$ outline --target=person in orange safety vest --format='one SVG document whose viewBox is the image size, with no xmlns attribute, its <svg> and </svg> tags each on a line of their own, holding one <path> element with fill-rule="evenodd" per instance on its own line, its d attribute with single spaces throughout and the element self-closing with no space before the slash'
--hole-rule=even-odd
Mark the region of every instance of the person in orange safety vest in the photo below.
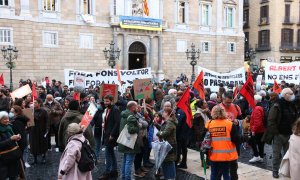
<svg viewBox="0 0 300 180">
<path fill-rule="evenodd" d="M 230 180 L 230 162 L 238 160 L 238 154 L 236 148 L 236 144 L 238 140 L 238 132 L 236 127 L 231 121 L 227 119 L 227 116 L 224 108 L 217 104 L 212 110 L 211 114 L 212 116 L 212 120 L 206 123 L 206 127 L 210 133 L 211 137 L 211 146 L 212 148 L 209 153 L 209 158 L 211 162 L 211 180 L 221 179 L 222 175 L 224 180 Z"/>
</svg>

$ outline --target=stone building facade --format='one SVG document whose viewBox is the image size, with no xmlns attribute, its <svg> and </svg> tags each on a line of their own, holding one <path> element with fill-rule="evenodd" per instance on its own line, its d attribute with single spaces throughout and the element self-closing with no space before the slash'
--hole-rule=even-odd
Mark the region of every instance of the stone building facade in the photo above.
<svg viewBox="0 0 300 180">
<path fill-rule="evenodd" d="M 244 0 L 244 18 L 245 46 L 246 51 L 252 48 L 252 49 L 256 51 L 256 57 L 252 63 L 262 67 L 265 61 L 280 62 L 300 61 L 300 8 L 299 1 L 295 0 Z"/>
<path fill-rule="evenodd" d="M 243 17 L 243 0 L 118 0 L 78 0 L 74 1 L 54 0 L 0 0 L 0 46 L 12 45 L 17 47 L 19 54 L 13 74 L 15 83 L 21 78 L 31 78 L 38 81 L 46 76 L 63 81 L 64 77 L 63 69 L 72 69 L 88 71 L 94 71 L 109 68 L 108 63 L 104 56 L 103 50 L 113 40 L 121 50 L 119 64 L 122 69 L 132 69 L 146 67 L 151 67 L 153 75 L 158 79 L 167 78 L 174 79 L 181 73 L 185 73 L 190 77 L 192 67 L 187 60 L 185 50 L 191 48 L 192 42 L 201 52 L 198 65 L 219 72 L 227 72 L 243 66 L 244 48 Z M 161 21 L 161 29 L 139 28 L 135 26 L 121 27 L 121 18 L 125 18 L 125 23 L 132 18 L 137 18 L 141 22 L 152 21 Z M 4 72 L 4 77 L 8 77 L 8 71 L 3 62 L 0 68 L 0 72 Z M 7 83 L 9 78 L 4 78 Z"/>
</svg>

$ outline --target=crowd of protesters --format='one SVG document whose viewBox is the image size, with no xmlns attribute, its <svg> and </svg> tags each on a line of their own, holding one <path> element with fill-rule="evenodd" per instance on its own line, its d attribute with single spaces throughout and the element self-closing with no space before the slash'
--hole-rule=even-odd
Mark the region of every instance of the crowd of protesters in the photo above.
<svg viewBox="0 0 300 180">
<path fill-rule="evenodd" d="M 71 139 L 88 140 L 89 144 L 95 151 L 98 161 L 104 147 L 105 165 L 105 172 L 98 179 L 117 178 L 120 172 L 122 179 L 131 179 L 132 175 L 136 177 L 144 177 L 154 165 L 150 160 L 151 142 L 158 140 L 165 140 L 171 145 L 172 149 L 162 163 L 161 170 L 157 172 L 157 176 L 163 175 L 165 179 L 176 179 L 176 168 L 187 169 L 188 148 L 193 148 L 199 150 L 207 132 L 212 134 L 212 150 L 207 154 L 201 151 L 201 160 L 203 168 L 211 167 L 211 180 L 222 178 L 234 180 L 238 179 L 238 157 L 243 147 L 250 145 L 253 151 L 253 158 L 248 161 L 252 163 L 264 163 L 264 143 L 272 144 L 273 177 L 278 178 L 281 159 L 289 146 L 289 141 L 299 142 L 300 122 L 296 120 L 300 117 L 300 92 L 296 85 L 281 82 L 282 93 L 278 94 L 272 91 L 272 88 L 263 84 L 254 96 L 256 107 L 252 109 L 245 98 L 238 94 L 233 93 L 233 85 L 225 86 L 220 83 L 218 92 L 211 92 L 210 88 L 205 88 L 205 99 L 201 99 L 198 92 L 192 88 L 189 93 L 190 97 L 190 105 L 193 117 L 191 128 L 188 124 L 186 116 L 183 110 L 177 107 L 178 102 L 189 85 L 186 75 L 181 75 L 173 82 L 164 79 L 161 83 L 155 83 L 153 87 L 153 98 L 148 98 L 143 101 L 135 101 L 133 87 L 127 87 L 122 95 L 119 91 L 117 102 L 111 94 L 99 99 L 100 88 L 91 86 L 87 90 L 76 88 L 70 88 L 58 81 L 45 78 L 42 83 L 20 80 L 20 86 L 28 84 L 31 88 L 34 83 L 37 88 L 38 98 L 33 100 L 31 95 L 12 101 L 9 90 L 4 88 L 0 89 L 0 153 L 19 147 L 21 154 L 9 161 L 0 158 L 0 179 L 15 179 L 24 176 L 20 167 L 32 168 L 40 163 L 47 163 L 47 151 L 63 152 L 58 171 L 58 179 L 92 179 L 91 172 L 85 173 L 81 172 L 75 165 L 80 158 L 81 143 Z M 132 149 L 117 143 L 118 136 L 126 125 L 130 134 L 138 134 L 134 148 Z M 99 108 L 89 126 L 83 129 L 79 124 L 84 114 L 92 102 Z M 34 126 L 27 127 L 28 118 L 22 111 L 26 108 L 34 108 Z M 122 171 L 118 171 L 115 152 L 116 147 L 123 156 Z M 292 179 L 299 176 L 299 165 L 295 159 L 291 171 Z M 294 144 L 291 148 L 291 158 L 300 158 L 298 145 Z M 33 162 L 28 162 L 28 153 L 33 154 Z M 55 137 L 55 146 L 51 147 L 51 136 Z M 74 93 L 80 93 L 80 99 L 74 99 Z M 130 171 L 134 165 L 134 172 Z"/>
</svg>

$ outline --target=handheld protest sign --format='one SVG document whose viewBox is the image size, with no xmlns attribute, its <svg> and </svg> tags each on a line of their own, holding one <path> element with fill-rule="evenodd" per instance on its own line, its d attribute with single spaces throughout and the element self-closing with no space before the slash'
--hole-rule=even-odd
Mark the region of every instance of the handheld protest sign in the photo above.
<svg viewBox="0 0 300 180">
<path fill-rule="evenodd" d="M 134 93 L 134 99 L 137 100 L 141 99 L 152 98 L 153 96 L 153 87 L 151 78 L 146 78 L 148 79 L 138 79 L 133 81 Z"/>
<path fill-rule="evenodd" d="M 12 96 L 13 101 L 15 101 L 15 98 L 22 98 L 27 95 L 31 93 L 32 91 L 29 85 L 28 84 L 26 85 L 21 87 L 17 89 L 11 93 L 11 98 Z"/>
<path fill-rule="evenodd" d="M 27 123 L 27 127 L 31 127 L 35 125 L 34 122 L 34 113 L 32 108 L 27 108 L 22 110 L 24 115 L 29 118 L 29 121 Z"/>
<path fill-rule="evenodd" d="M 114 84 L 102 84 L 100 87 L 100 99 L 101 99 L 107 95 L 112 95 L 114 98 L 114 102 L 115 104 L 118 100 L 118 85 Z"/>
<path fill-rule="evenodd" d="M 96 104 L 91 103 L 84 115 L 80 123 L 80 125 L 84 126 L 85 130 L 86 129 L 92 120 L 94 116 L 98 109 L 97 108 L 95 105 Z"/>
</svg>

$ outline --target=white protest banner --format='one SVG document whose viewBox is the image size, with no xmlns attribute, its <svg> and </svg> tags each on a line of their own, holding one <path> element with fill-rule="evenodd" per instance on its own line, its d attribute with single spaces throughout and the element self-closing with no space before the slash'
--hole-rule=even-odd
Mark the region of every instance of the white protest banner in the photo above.
<svg viewBox="0 0 300 180">
<path fill-rule="evenodd" d="M 104 83 L 107 84 L 118 84 L 120 88 L 121 86 L 118 80 L 117 71 L 116 69 L 112 69 L 102 70 L 95 72 L 91 72 L 81 71 L 69 69 L 65 69 L 64 71 L 65 77 L 65 84 L 69 86 L 70 87 L 74 87 L 74 76 L 76 75 L 80 75 L 85 77 L 84 82 L 85 88 L 87 88 L 91 85 L 95 86 L 99 86 Z M 138 79 L 152 78 L 151 69 L 152 68 L 142 68 L 144 69 L 126 70 L 120 70 L 121 78 L 121 79 L 123 83 L 123 88 L 134 85 L 133 84 L 133 80 Z"/>
<path fill-rule="evenodd" d="M 297 85 L 299 84 L 300 65 L 300 62 L 284 63 L 278 63 L 266 62 L 265 67 L 265 82 L 268 83 L 272 84 L 274 83 L 274 79 L 276 79 L 277 83 L 280 83 L 280 81 L 284 81 L 288 83 L 293 83 Z"/>
<path fill-rule="evenodd" d="M 262 75 L 258 75 L 256 79 L 256 89 L 257 91 L 261 89 L 262 79 Z"/>
<path fill-rule="evenodd" d="M 15 98 L 22 98 L 27 95 L 31 93 L 32 91 L 29 85 L 28 84 L 26 85 L 21 87 L 12 92 L 11 95 L 12 99 L 15 100 Z"/>
<path fill-rule="evenodd" d="M 229 84 L 233 84 L 234 86 L 239 85 L 243 85 L 241 84 L 245 83 L 245 72 L 244 67 L 237 69 L 228 73 L 220 73 L 212 71 L 202 67 L 198 66 L 198 71 L 199 75 L 202 69 L 204 73 L 204 87 L 206 88 L 210 88 L 213 92 L 217 92 L 219 89 L 219 84 L 223 82 L 224 86 L 228 86 Z"/>
</svg>

